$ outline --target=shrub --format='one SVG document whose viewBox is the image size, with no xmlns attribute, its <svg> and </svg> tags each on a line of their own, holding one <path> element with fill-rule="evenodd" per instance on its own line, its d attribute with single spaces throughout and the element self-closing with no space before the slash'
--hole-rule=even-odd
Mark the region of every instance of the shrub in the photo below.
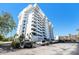
<svg viewBox="0 0 79 59">
<path fill-rule="evenodd" d="M 7 38 L 5 38 L 1 41 L 9 41 L 9 39 Z"/>
<path fill-rule="evenodd" d="M 20 47 L 20 43 L 19 38 L 14 39 L 16 38 L 14 38 L 11 45 L 12 45 L 13 48 L 19 48 Z"/>
<path fill-rule="evenodd" d="M 12 41 L 11 47 L 12 46 L 14 48 L 19 48 L 20 43 L 16 42 L 17 41 Z"/>
<path fill-rule="evenodd" d="M 0 34 L 0 40 L 1 42 L 4 38 L 4 36 Z"/>
</svg>

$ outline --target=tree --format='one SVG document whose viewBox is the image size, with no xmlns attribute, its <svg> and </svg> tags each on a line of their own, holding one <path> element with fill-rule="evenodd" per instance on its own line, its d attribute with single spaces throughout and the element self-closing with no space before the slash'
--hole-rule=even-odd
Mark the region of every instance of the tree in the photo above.
<svg viewBox="0 0 79 59">
<path fill-rule="evenodd" d="M 12 37 L 16 38 L 18 35 L 19 34 L 16 34 Z"/>
<path fill-rule="evenodd" d="M 6 35 L 14 29 L 16 28 L 16 23 L 14 21 L 12 16 L 10 16 L 12 15 L 6 12 L 3 12 L 0 16 L 0 34 L 5 35 Z"/>
</svg>

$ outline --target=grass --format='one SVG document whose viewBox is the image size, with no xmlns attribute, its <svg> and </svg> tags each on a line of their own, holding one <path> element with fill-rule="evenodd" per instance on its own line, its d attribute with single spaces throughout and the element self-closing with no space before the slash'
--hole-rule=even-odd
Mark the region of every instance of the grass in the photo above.
<svg viewBox="0 0 79 59">
<path fill-rule="evenodd" d="M 8 41 L 6 42 L 0 41 L 0 45 L 2 45 L 6 43 L 11 43 L 13 41 Z"/>
<path fill-rule="evenodd" d="M 4 44 L 1 40 L 0 42 L 0 45 Z"/>
</svg>

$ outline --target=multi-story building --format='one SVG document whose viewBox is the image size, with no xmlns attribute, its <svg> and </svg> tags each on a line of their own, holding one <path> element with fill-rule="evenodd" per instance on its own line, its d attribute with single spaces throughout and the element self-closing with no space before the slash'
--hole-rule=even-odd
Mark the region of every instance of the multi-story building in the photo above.
<svg viewBox="0 0 79 59">
<path fill-rule="evenodd" d="M 54 39 L 53 32 L 53 27 L 52 23 L 48 21 L 48 19 L 45 14 L 44 14 L 40 8 L 37 4 L 31 5 L 33 4 L 29 4 L 28 7 L 24 8 L 21 12 L 18 17 L 19 21 L 17 32 L 17 33 L 20 37 L 21 33 L 22 35 L 23 33 L 28 40 L 29 35 L 33 41 L 35 40 L 36 41 L 49 40 Z"/>
<path fill-rule="evenodd" d="M 79 42 L 79 36 L 77 35 L 68 35 L 66 36 L 59 36 L 59 40 L 62 41 L 66 42 L 67 41 Z"/>
</svg>

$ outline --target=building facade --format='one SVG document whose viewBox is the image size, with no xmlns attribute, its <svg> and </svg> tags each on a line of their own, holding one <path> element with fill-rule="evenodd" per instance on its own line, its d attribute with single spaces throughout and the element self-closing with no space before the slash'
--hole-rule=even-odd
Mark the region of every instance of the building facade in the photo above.
<svg viewBox="0 0 79 59">
<path fill-rule="evenodd" d="M 79 42 L 79 35 L 69 35 L 65 36 L 59 36 L 59 40 L 66 42 L 67 41 L 75 42 Z"/>
<path fill-rule="evenodd" d="M 24 8 L 21 12 L 18 17 L 19 21 L 17 31 L 17 33 L 20 37 L 21 33 L 22 35 L 23 33 L 28 40 L 28 37 L 32 37 L 30 38 L 34 41 L 35 40 L 36 41 L 49 40 L 53 40 L 54 39 L 53 30 L 53 24 L 52 23 L 48 21 L 48 19 L 45 14 L 44 14 L 40 8 L 37 4 L 31 5 L 33 4 L 29 4 L 28 7 Z"/>
</svg>

